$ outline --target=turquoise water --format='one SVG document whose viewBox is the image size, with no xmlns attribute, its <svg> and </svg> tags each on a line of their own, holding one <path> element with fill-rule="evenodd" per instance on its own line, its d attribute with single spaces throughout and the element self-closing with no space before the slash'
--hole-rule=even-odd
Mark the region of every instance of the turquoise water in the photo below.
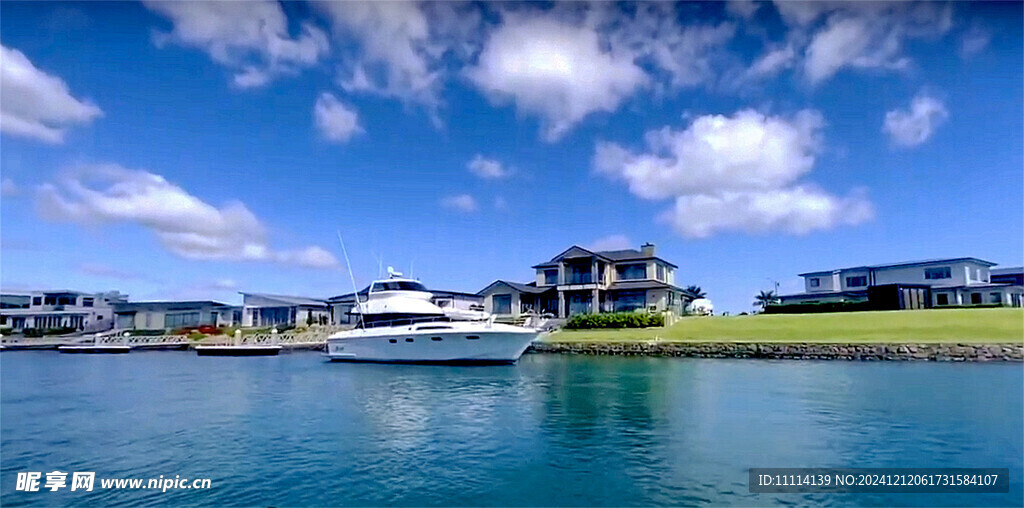
<svg viewBox="0 0 1024 508">
<path fill-rule="evenodd" d="M 324 363 L 315 352 L 260 358 L 200 358 L 185 352 L 154 352 L 104 356 L 59 355 L 53 352 L 10 352 L 0 355 L 0 502 L 3 506 L 64 504 L 291 505 L 632 505 L 671 504 L 760 505 L 795 504 L 855 505 L 1022 505 L 1023 372 L 1021 364 L 881 363 L 717 360 L 528 355 L 514 366 L 460 367 Z M 1010 467 L 1011 493 L 974 495 L 866 494 L 748 494 L 748 467 Z M 211 478 L 208 490 L 15 491 L 17 472 L 95 471 L 98 478 Z"/>
</svg>

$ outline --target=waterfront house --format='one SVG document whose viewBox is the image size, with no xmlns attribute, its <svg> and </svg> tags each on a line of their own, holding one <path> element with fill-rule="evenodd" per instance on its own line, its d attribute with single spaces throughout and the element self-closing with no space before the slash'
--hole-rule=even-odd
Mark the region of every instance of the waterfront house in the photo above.
<svg viewBox="0 0 1024 508">
<path fill-rule="evenodd" d="M 964 257 L 861 266 L 798 274 L 804 278 L 805 292 L 779 296 L 782 305 L 788 304 L 868 301 L 872 292 L 891 294 L 895 309 L 938 307 L 958 305 L 1003 305 L 1020 307 L 1024 302 L 1024 287 L 1012 279 L 1001 279 L 993 280 L 991 268 L 995 263 L 972 257 Z"/>
<path fill-rule="evenodd" d="M 994 268 L 990 269 L 990 282 L 993 283 L 1008 284 L 1018 286 L 1024 286 L 1024 267 L 1008 267 L 1006 268 Z"/>
<path fill-rule="evenodd" d="M 95 293 L 88 293 L 70 290 L 54 290 L 52 291 L 31 291 L 19 294 L 5 294 L 0 299 L 3 303 L 0 313 L 0 327 L 9 328 L 16 332 L 20 332 L 26 329 L 46 330 L 51 329 L 62 329 L 91 332 L 109 330 L 113 325 L 113 305 L 127 301 L 127 296 L 116 291 Z"/>
<path fill-rule="evenodd" d="M 242 308 L 214 301 L 151 301 L 143 302 L 118 303 L 114 305 L 114 326 L 116 330 L 145 330 L 166 329 L 170 330 L 203 326 L 227 327 L 240 324 L 241 320 Z"/>
<path fill-rule="evenodd" d="M 484 309 L 483 298 L 474 293 L 440 290 L 428 290 L 433 294 L 432 302 L 442 308 L 448 308 L 480 311 Z M 338 325 L 354 324 L 356 320 L 356 314 L 352 312 L 357 304 L 352 292 L 326 299 L 326 301 L 330 309 L 330 323 Z M 359 291 L 360 301 L 365 301 L 369 290 L 369 286 Z"/>
<path fill-rule="evenodd" d="M 637 249 L 593 251 L 575 245 L 546 261 L 533 266 L 536 273 L 535 280 L 525 283 L 497 280 L 480 291 L 486 311 L 503 318 L 516 318 L 527 312 L 550 313 L 561 318 L 581 313 L 616 312 L 643 310 L 655 312 L 667 311 L 680 314 L 694 295 L 676 285 L 675 278 L 676 265 L 658 256 L 654 245 L 648 243 Z"/>
<path fill-rule="evenodd" d="M 287 325 L 296 326 L 303 326 L 311 323 L 318 324 L 325 324 L 329 322 L 330 311 L 325 300 L 304 297 L 258 293 L 248 293 L 242 292 L 243 299 L 242 314 L 242 326 L 251 327 L 283 326 Z"/>
</svg>

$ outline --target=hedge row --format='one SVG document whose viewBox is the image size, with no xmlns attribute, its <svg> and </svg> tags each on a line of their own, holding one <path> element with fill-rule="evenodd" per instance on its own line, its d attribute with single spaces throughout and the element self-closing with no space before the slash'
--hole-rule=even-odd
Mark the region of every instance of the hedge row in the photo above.
<svg viewBox="0 0 1024 508">
<path fill-rule="evenodd" d="M 875 310 L 874 306 L 871 302 L 865 301 L 860 302 L 835 302 L 809 303 L 782 305 L 768 305 L 764 310 L 763 314 L 794 314 L 817 313 L 849 312 L 854 311 L 866 311 Z"/>
<path fill-rule="evenodd" d="M 578 314 L 570 318 L 564 328 L 571 329 L 629 328 L 664 327 L 664 318 L 662 314 L 636 312 L 617 312 L 615 313 L 585 314 Z"/>
<path fill-rule="evenodd" d="M 35 328 L 25 328 L 22 332 L 25 337 L 42 337 L 45 335 L 60 335 L 72 333 L 77 331 L 77 329 L 72 327 L 62 327 L 60 328 L 39 329 Z"/>
</svg>

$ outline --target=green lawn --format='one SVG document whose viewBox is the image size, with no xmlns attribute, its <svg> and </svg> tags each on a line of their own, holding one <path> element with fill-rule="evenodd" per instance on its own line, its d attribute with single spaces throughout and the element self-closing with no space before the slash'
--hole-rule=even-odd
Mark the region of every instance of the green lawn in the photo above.
<svg viewBox="0 0 1024 508">
<path fill-rule="evenodd" d="M 1024 343 L 1024 308 L 986 308 L 982 309 L 938 309 L 914 311 L 892 311 L 786 315 L 761 315 L 717 317 L 685 317 L 669 328 L 560 331 L 543 338 L 547 342 L 625 342 L 659 340 L 673 342 L 732 342 L 785 343 L 789 342 L 834 343 Z"/>
</svg>

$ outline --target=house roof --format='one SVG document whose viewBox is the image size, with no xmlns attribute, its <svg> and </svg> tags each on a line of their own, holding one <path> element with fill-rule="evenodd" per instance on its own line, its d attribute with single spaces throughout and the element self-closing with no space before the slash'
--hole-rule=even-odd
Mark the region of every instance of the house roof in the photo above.
<svg viewBox="0 0 1024 508">
<path fill-rule="evenodd" d="M 616 262 L 632 260 L 636 260 L 657 259 L 674 268 L 678 268 L 678 266 L 660 257 L 644 255 L 641 251 L 634 249 L 611 250 L 605 251 L 591 251 L 576 245 L 573 246 L 557 255 L 547 262 L 535 265 L 531 268 L 538 268 L 553 267 L 558 266 L 558 260 L 577 257 L 597 257 L 609 262 Z"/>
<path fill-rule="evenodd" d="M 943 258 L 924 260 L 902 262 L 886 264 L 868 265 L 851 267 L 822 271 L 809 272 L 798 274 L 800 277 L 813 275 L 828 274 L 844 271 L 866 270 L 921 265 L 926 265 L 944 263 L 950 263 L 962 261 L 970 261 L 989 266 L 993 266 L 997 264 L 995 263 L 972 257 L 961 257 L 957 258 Z"/>
<path fill-rule="evenodd" d="M 1006 267 L 1002 268 L 994 268 L 990 270 L 990 275 L 995 276 L 1009 275 L 1024 274 L 1024 267 Z"/>
<path fill-rule="evenodd" d="M 260 293 L 252 293 L 240 292 L 243 296 L 250 296 L 273 300 L 283 303 L 289 306 L 322 306 L 326 304 L 325 300 L 316 299 L 296 296 L 280 295 Z"/>
<path fill-rule="evenodd" d="M 668 288 L 683 292 L 692 297 L 696 296 L 686 289 L 663 282 L 655 280 L 639 280 L 637 281 L 618 281 L 611 284 L 608 288 L 610 290 L 629 290 L 652 289 L 659 289 Z"/>
<path fill-rule="evenodd" d="M 229 308 L 233 306 L 224 303 L 213 301 L 148 301 L 144 302 L 116 303 L 114 306 L 115 312 L 165 309 L 168 310 L 184 310 L 208 307 L 223 308 Z"/>
<path fill-rule="evenodd" d="M 536 286 L 535 283 L 520 283 L 502 280 L 498 279 L 493 282 L 478 292 L 477 295 L 481 295 L 497 285 L 504 285 L 522 293 L 539 294 L 554 290 L 555 286 L 541 287 Z"/>
</svg>

